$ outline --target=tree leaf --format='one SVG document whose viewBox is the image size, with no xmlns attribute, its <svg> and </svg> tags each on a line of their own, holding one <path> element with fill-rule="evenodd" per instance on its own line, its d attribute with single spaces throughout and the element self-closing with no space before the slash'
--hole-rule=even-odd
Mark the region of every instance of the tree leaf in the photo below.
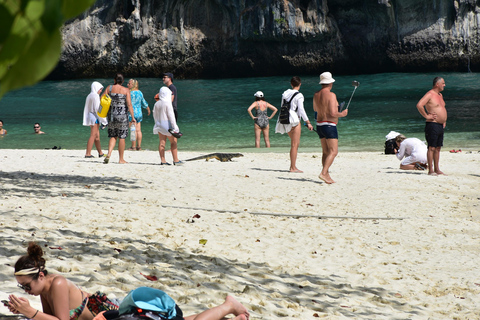
<svg viewBox="0 0 480 320">
<path fill-rule="evenodd" d="M 43 14 L 45 9 L 45 0 L 37 0 L 35 1 L 29 1 L 24 11 L 24 15 L 27 20 L 28 21 L 32 23 L 38 21 Z"/>
<path fill-rule="evenodd" d="M 14 20 L 14 16 L 10 10 L 8 9 L 4 3 L 0 3 L 0 43 L 2 43 L 7 39 L 13 24 Z"/>
<path fill-rule="evenodd" d="M 62 12 L 65 19 L 67 20 L 75 17 L 79 15 L 85 11 L 91 6 L 95 3 L 95 0 L 63 0 Z"/>
<path fill-rule="evenodd" d="M 41 80 L 51 72 L 56 65 L 59 59 L 61 51 L 61 35 L 59 30 L 55 31 L 54 33 L 50 34 L 43 29 L 41 29 L 34 38 L 29 49 L 19 56 L 15 64 L 10 67 L 5 75 L 2 79 L 0 89 L 0 96 L 11 90 L 25 86 L 32 85 Z"/>
<path fill-rule="evenodd" d="M 156 276 L 152 275 L 146 275 L 140 272 L 140 274 L 146 278 L 147 279 L 151 281 L 156 281 L 159 279 Z"/>
<path fill-rule="evenodd" d="M 35 33 L 34 29 L 30 27 L 29 23 L 23 15 L 18 14 L 15 18 L 11 31 L 4 43 L 0 52 L 0 80 L 4 76 L 8 69 L 17 61 L 19 57 L 30 45 Z M 3 83 L 3 79 L 2 81 L 0 83 Z"/>
<path fill-rule="evenodd" d="M 41 80 L 51 72 L 58 62 L 60 56 L 62 41 L 59 29 L 66 20 L 73 18 L 86 10 L 96 1 L 93 0 L 0 0 L 0 98 L 8 91 L 22 87 L 32 85 Z"/>
<path fill-rule="evenodd" d="M 46 31 L 50 33 L 54 32 L 57 29 L 62 26 L 64 19 L 61 8 L 62 3 L 61 0 L 45 0 L 45 11 L 41 17 L 41 21 Z"/>
<path fill-rule="evenodd" d="M 27 6 L 31 0 L 16 0 L 17 4 L 19 4 L 19 8 L 21 12 L 25 11 L 25 10 Z"/>
</svg>

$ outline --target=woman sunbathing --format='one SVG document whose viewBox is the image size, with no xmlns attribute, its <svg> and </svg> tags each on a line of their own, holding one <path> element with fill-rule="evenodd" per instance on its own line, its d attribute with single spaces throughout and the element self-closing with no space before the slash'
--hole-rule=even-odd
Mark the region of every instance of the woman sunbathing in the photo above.
<svg viewBox="0 0 480 320">
<path fill-rule="evenodd" d="M 102 311 L 117 310 L 119 304 L 109 300 L 104 293 L 97 292 L 91 295 L 82 290 L 72 282 L 60 275 L 49 274 L 45 267 L 45 261 L 42 248 L 38 244 L 31 242 L 27 250 L 28 254 L 19 258 L 15 265 L 15 276 L 19 287 L 29 294 L 40 297 L 43 311 L 38 310 L 32 307 L 27 299 L 13 295 L 9 295 L 9 301 L 6 305 L 13 314 L 22 314 L 28 318 L 38 320 L 91 320 Z M 224 303 L 199 314 L 185 317 L 185 320 L 220 320 L 229 314 L 235 314 L 235 320 L 249 320 L 249 314 L 246 308 L 231 296 L 227 296 Z"/>
<path fill-rule="evenodd" d="M 112 310 L 118 309 L 118 305 L 107 299 L 105 295 L 99 292 L 91 295 L 81 289 L 70 281 L 60 275 L 49 274 L 45 267 L 45 260 L 43 257 L 43 250 L 38 244 L 31 242 L 27 250 L 28 254 L 19 258 L 15 265 L 15 272 L 14 274 L 20 288 L 24 290 L 29 294 L 40 297 L 43 309 L 43 312 L 33 308 L 27 299 L 13 295 L 9 295 L 8 309 L 15 314 L 22 314 L 30 319 L 41 320 L 90 320 L 101 311 Z"/>
</svg>

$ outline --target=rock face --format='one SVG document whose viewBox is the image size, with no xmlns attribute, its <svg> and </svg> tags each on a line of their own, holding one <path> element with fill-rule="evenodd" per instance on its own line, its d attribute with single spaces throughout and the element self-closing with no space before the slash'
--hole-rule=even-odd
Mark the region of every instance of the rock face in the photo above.
<svg viewBox="0 0 480 320">
<path fill-rule="evenodd" d="M 474 0 L 260 0 L 98 0 L 88 12 L 66 24 L 63 30 L 64 44 L 63 53 L 58 66 L 51 75 L 51 79 L 102 77 L 111 77 L 119 71 L 131 76 L 156 77 L 167 71 L 181 78 L 196 78 L 260 76 L 306 74 L 317 74 L 328 69 L 335 73 L 417 72 L 434 71 L 467 71 L 480 63 L 479 42 L 480 5 Z"/>
</svg>

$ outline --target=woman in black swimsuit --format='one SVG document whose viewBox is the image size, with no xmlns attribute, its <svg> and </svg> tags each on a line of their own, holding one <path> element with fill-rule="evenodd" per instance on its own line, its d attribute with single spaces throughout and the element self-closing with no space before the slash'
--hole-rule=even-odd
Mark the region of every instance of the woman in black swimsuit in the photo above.
<svg viewBox="0 0 480 320">
<path fill-rule="evenodd" d="M 277 108 L 265 101 L 264 95 L 262 91 L 258 91 L 254 94 L 255 98 L 255 101 L 247 110 L 252 119 L 255 121 L 254 127 L 255 135 L 255 147 L 260 149 L 260 136 L 262 132 L 264 137 L 266 147 L 270 149 L 269 132 L 269 120 L 273 118 L 277 111 Z M 270 117 L 268 116 L 268 109 L 274 110 Z M 252 111 L 255 107 L 256 112 L 256 116 L 252 115 Z"/>
</svg>

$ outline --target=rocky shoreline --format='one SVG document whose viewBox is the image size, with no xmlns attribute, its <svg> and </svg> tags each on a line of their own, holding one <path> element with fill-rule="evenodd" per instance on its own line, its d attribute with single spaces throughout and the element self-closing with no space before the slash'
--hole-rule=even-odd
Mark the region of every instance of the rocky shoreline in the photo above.
<svg viewBox="0 0 480 320">
<path fill-rule="evenodd" d="M 251 2 L 243 0 L 228 0 L 208 1 L 200 7 L 198 1 L 140 0 L 130 2 L 98 0 L 88 12 L 68 22 L 63 29 L 64 46 L 60 62 L 49 78 L 54 79 L 108 77 L 119 71 L 138 77 L 156 77 L 167 70 L 174 73 L 180 78 L 212 78 L 266 76 L 298 74 L 317 74 L 326 68 L 340 74 L 395 72 L 470 71 L 480 63 L 478 22 L 480 8 L 474 1 L 466 0 L 446 1 L 409 0 L 349 1 L 341 0 L 307 1 L 271 1 Z"/>
</svg>

